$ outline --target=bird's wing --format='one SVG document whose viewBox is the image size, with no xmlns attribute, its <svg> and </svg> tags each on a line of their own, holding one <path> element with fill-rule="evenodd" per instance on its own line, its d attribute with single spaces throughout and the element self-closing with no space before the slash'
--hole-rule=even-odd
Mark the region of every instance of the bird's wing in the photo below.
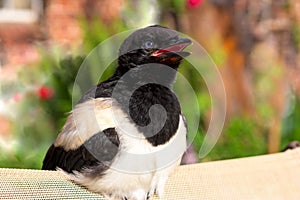
<svg viewBox="0 0 300 200">
<path fill-rule="evenodd" d="M 119 138 L 115 128 L 115 124 L 112 114 L 113 100 L 110 98 L 99 98 L 95 99 L 90 99 L 77 105 L 70 114 L 61 132 L 53 144 L 49 149 L 44 160 L 42 169 L 49 170 L 54 170 L 58 167 L 68 172 L 79 171 L 97 165 L 99 171 L 99 165 L 103 164 L 103 170 L 107 167 L 108 163 L 112 161 L 118 151 L 119 143 Z"/>
</svg>

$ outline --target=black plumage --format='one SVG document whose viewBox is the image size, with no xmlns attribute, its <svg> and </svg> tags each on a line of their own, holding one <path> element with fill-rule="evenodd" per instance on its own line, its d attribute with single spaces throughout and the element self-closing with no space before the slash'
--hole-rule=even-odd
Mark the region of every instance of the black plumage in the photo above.
<svg viewBox="0 0 300 200">
<path fill-rule="evenodd" d="M 141 127 L 147 126 L 150 123 L 151 119 L 154 120 L 153 124 L 155 124 L 153 128 L 152 126 L 142 132 L 145 136 L 148 141 L 154 146 L 163 144 L 171 138 L 175 134 L 178 127 L 179 120 L 179 116 L 181 112 L 179 103 L 176 96 L 171 90 L 171 89 L 164 86 L 152 83 L 144 85 L 137 89 L 133 94 L 130 100 L 129 109 L 130 115 L 134 122 Z M 149 111 L 150 107 L 157 104 L 161 105 L 165 109 L 167 114 L 166 121 L 161 121 L 161 116 L 157 113 L 153 113 L 150 120 Z M 155 127 L 162 127 L 162 129 L 152 136 L 153 131 L 152 129 L 159 129 Z"/>
<path fill-rule="evenodd" d="M 45 157 L 44 162 L 42 168 L 44 170 L 54 170 L 58 167 L 70 173 L 74 171 L 80 171 L 85 168 L 97 168 L 98 172 L 103 172 L 109 167 L 110 163 L 116 155 L 118 150 L 119 144 L 120 142 L 117 134 L 114 128 L 110 128 L 95 134 L 82 145 L 78 148 L 74 150 L 66 150 L 60 146 L 56 147 L 52 144 L 47 153 Z M 110 151 L 103 151 L 106 149 Z M 97 174 L 101 176 L 101 173 Z"/>
</svg>

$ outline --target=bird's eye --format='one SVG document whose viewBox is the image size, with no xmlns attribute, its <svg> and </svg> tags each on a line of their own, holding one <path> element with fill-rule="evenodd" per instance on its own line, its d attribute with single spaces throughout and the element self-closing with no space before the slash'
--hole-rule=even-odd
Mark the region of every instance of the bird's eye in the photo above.
<svg viewBox="0 0 300 200">
<path fill-rule="evenodd" d="M 154 42 L 150 40 L 148 40 L 144 43 L 144 47 L 148 49 L 151 48 L 153 48 L 154 44 Z"/>
</svg>

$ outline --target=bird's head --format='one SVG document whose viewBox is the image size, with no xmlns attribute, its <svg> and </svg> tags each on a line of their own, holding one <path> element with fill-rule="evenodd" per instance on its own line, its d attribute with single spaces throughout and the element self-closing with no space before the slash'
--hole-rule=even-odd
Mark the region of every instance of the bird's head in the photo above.
<svg viewBox="0 0 300 200">
<path fill-rule="evenodd" d="M 126 73 L 129 70 L 136 67 L 144 64 L 155 63 L 166 65 L 176 70 L 179 66 L 182 59 L 191 54 L 188 52 L 182 50 L 193 42 L 189 39 L 180 37 L 177 32 L 167 28 L 158 25 L 154 25 L 136 31 L 132 33 L 129 37 L 125 39 L 120 48 L 118 61 L 119 65 L 117 71 L 122 74 Z"/>
</svg>

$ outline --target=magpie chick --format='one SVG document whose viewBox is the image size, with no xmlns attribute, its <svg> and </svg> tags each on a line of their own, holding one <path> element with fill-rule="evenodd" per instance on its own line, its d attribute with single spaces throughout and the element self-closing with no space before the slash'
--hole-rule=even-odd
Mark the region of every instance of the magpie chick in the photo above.
<svg viewBox="0 0 300 200">
<path fill-rule="evenodd" d="M 57 138 L 49 149 L 43 161 L 43 170 L 60 170 L 75 182 L 94 192 L 101 193 L 109 199 L 124 199 L 143 200 L 154 194 L 161 196 L 168 177 L 175 167 L 179 165 L 186 146 L 187 125 L 181 111 L 179 102 L 172 90 L 172 86 L 176 77 L 177 70 L 183 58 L 191 53 L 182 51 L 187 46 L 191 44 L 191 40 L 179 36 L 177 32 L 161 26 L 155 25 L 135 31 L 123 42 L 119 50 L 118 65 L 112 77 L 91 89 L 82 97 L 69 115 L 66 122 Z"/>
</svg>

